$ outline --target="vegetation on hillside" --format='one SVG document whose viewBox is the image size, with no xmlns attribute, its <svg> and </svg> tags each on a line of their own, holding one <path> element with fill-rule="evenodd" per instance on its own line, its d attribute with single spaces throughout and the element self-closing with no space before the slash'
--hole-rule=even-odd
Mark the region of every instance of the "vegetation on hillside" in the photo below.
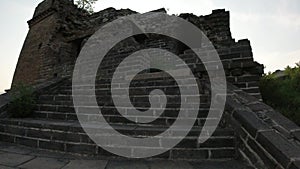
<svg viewBox="0 0 300 169">
<path fill-rule="evenodd" d="M 292 67 L 287 67 L 284 71 L 285 77 L 277 77 L 275 73 L 271 73 L 264 75 L 260 82 L 260 87 L 262 95 L 264 101 L 271 106 L 299 125 L 300 125 L 300 61 L 295 67 L 291 68 Z"/>
<path fill-rule="evenodd" d="M 77 0 L 76 2 L 76 6 L 77 4 L 78 8 L 83 9 L 90 13 L 93 13 L 94 11 L 94 7 L 95 3 L 99 0 Z"/>
</svg>

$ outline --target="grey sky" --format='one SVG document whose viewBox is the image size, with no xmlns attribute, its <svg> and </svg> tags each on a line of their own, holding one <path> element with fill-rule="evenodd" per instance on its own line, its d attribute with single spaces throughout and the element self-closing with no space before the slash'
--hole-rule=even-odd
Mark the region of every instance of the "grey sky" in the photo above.
<svg viewBox="0 0 300 169">
<path fill-rule="evenodd" d="M 298 0 L 206 0 L 100 0 L 96 5 L 96 11 L 109 7 L 122 8 L 130 8 L 139 12 L 144 12 L 163 7 L 169 10 L 169 14 L 189 13 L 193 13 L 197 15 L 203 15 L 210 14 L 213 9 L 224 8 L 230 11 L 231 17 L 231 31 L 233 36 L 236 40 L 246 38 L 250 39 L 252 46 L 255 60 L 266 66 L 266 72 L 278 69 L 282 69 L 288 65 L 294 66 L 296 62 L 300 61 L 300 1 Z M 27 21 L 31 19 L 35 8 L 42 0 L 2 0 L 0 3 L 1 16 L 0 14 L 1 27 L 0 38 L 1 43 L 0 48 L 0 93 L 5 89 L 11 88 L 10 87 L 14 71 L 20 51 L 28 30 Z"/>
</svg>

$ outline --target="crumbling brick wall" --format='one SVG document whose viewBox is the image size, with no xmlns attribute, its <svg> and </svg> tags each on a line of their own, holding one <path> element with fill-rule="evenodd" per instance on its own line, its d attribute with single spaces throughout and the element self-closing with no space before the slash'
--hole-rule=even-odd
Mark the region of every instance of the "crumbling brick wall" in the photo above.
<svg viewBox="0 0 300 169">
<path fill-rule="evenodd" d="M 117 10 L 113 8 L 109 8 L 91 15 L 75 6 L 71 0 L 45 0 L 37 7 L 33 17 L 28 23 L 30 28 L 19 58 L 12 85 L 15 85 L 19 83 L 36 84 L 58 77 L 70 77 L 77 57 L 81 48 L 86 41 L 94 32 L 107 23 L 120 17 L 138 13 L 128 9 Z M 181 14 L 180 17 L 189 21 L 201 29 L 213 43 L 219 54 L 226 72 L 228 81 L 236 85 L 252 95 L 260 97 L 258 82 L 263 72 L 263 66 L 254 61 L 251 46 L 249 40 L 241 40 L 237 42 L 232 38 L 230 30 L 230 20 L 229 12 L 224 10 L 214 10 L 211 15 L 203 16 L 196 16 L 192 14 Z M 166 49 L 175 53 L 181 57 L 189 57 L 190 51 L 177 43 L 165 40 L 149 40 L 142 39 L 143 45 Z M 133 47 L 139 43 L 141 39 L 134 39 Z M 119 50 L 121 56 L 124 50 Z M 166 12 L 163 8 L 159 12 Z"/>
</svg>

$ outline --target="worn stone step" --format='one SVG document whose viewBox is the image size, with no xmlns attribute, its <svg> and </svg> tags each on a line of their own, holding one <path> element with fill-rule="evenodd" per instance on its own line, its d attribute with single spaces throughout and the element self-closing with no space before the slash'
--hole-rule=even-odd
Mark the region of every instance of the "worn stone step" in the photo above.
<svg viewBox="0 0 300 169">
<path fill-rule="evenodd" d="M 35 106 L 35 110 L 38 111 L 43 111 L 62 112 L 75 113 L 75 109 L 79 111 L 92 111 L 100 109 L 103 111 L 112 111 L 117 108 L 113 105 L 108 104 L 104 106 L 97 106 L 97 107 L 90 105 L 85 105 L 85 103 L 82 104 L 84 105 L 78 105 L 80 106 L 74 108 L 73 105 L 60 105 L 52 103 L 48 103 L 50 104 L 36 104 Z M 152 110 L 163 111 L 167 112 L 165 114 L 170 111 L 180 111 L 178 110 L 184 111 L 188 113 L 191 111 L 195 111 L 194 105 L 193 107 L 191 103 L 182 107 L 180 104 L 167 104 L 167 107 L 159 108 L 153 107 Z M 144 111 L 149 110 L 150 106 L 148 107 L 141 105 L 142 106 L 130 107 L 118 107 L 118 109 L 128 110 L 132 109 L 136 109 L 142 111 Z M 210 110 L 210 106 L 206 103 L 204 103 L 200 105 L 198 109 L 200 113 L 204 110 Z M 219 109 L 211 109 L 212 111 L 216 111 Z"/>
<path fill-rule="evenodd" d="M 60 104 L 69 104 L 73 102 L 73 100 L 72 95 L 63 95 L 47 94 L 43 94 L 38 97 L 38 103 L 51 104 L 49 103 Z M 210 96 L 206 95 L 201 95 L 199 96 L 187 96 L 185 102 L 191 102 L 191 103 L 195 102 L 196 99 L 200 99 L 200 102 L 209 104 L 211 99 Z M 139 95 L 137 96 L 131 96 L 128 98 L 132 99 L 133 102 L 139 102 L 144 103 L 149 102 L 149 95 Z M 164 95 L 168 98 L 171 98 L 167 101 L 169 102 L 174 103 L 180 102 L 180 100 L 177 96 L 171 95 Z M 110 101 L 112 100 L 111 96 L 103 96 L 99 95 L 101 96 L 96 96 L 96 100 L 104 102 L 105 101 Z M 94 96 L 84 95 L 82 96 L 81 96 L 83 100 L 81 100 L 85 103 L 91 102 Z"/>
<path fill-rule="evenodd" d="M 79 113 L 83 114 L 84 112 L 88 115 L 92 115 L 92 114 L 88 112 L 95 112 L 95 111 L 99 112 L 101 109 L 101 112 L 104 116 L 109 115 L 120 115 L 120 111 L 124 112 L 128 112 L 124 115 L 130 115 L 130 111 L 133 110 L 138 110 L 142 113 L 147 110 L 148 111 L 152 111 L 152 116 L 150 117 L 156 117 L 177 118 L 179 112 L 182 111 L 185 115 L 185 117 L 192 117 L 196 110 L 197 112 L 197 117 L 200 118 L 206 118 L 209 112 L 214 113 L 215 115 L 220 113 L 220 110 L 216 109 L 209 109 L 209 107 L 203 107 L 205 108 L 200 107 L 199 109 L 189 108 L 153 108 L 149 110 L 148 108 L 141 108 L 143 107 L 136 108 L 128 107 L 130 108 L 125 107 L 121 107 L 117 108 L 112 106 L 98 107 L 86 106 L 82 106 L 80 107 L 76 107 L 76 109 Z M 51 112 L 64 114 L 68 113 L 69 114 L 75 114 L 75 110 L 74 107 L 70 106 L 56 105 L 38 105 L 36 109 L 36 112 L 42 111 L 43 112 Z M 163 112 L 161 114 L 157 114 L 161 112 Z"/>
<path fill-rule="evenodd" d="M 81 133 L 84 133 L 79 122 L 77 121 L 72 121 L 54 120 L 36 119 L 29 118 L 25 119 L 0 119 L 0 125 L 6 126 L 8 125 L 22 127 L 34 128 L 38 128 L 50 130 L 56 130 L 69 131 Z M 169 127 L 164 125 L 156 126 L 152 126 L 145 124 L 110 124 L 119 130 L 126 129 L 132 131 L 133 129 L 136 131 L 144 131 L 148 132 L 155 131 L 164 131 Z M 213 135 L 216 136 L 234 136 L 234 132 L 232 129 L 228 128 L 217 128 Z M 193 137 L 194 136 L 198 135 L 202 127 L 196 126 L 194 126 L 191 131 L 190 133 Z M 185 129 L 184 128 L 180 128 L 175 128 L 179 131 Z M 101 122 L 94 125 L 97 126 L 101 126 Z"/>
<path fill-rule="evenodd" d="M 75 111 L 74 107 L 70 105 L 71 106 L 66 105 L 62 105 L 50 104 L 36 104 L 35 106 L 35 110 L 38 111 L 47 111 L 58 112 L 62 112 L 75 113 Z"/>
<path fill-rule="evenodd" d="M 148 90 L 159 89 L 164 89 L 169 88 L 170 91 L 173 88 L 178 90 L 178 84 L 185 84 L 182 87 L 191 89 L 189 88 L 195 87 L 201 89 L 202 87 L 202 80 L 196 79 L 197 85 L 193 84 L 194 80 L 195 79 L 183 77 L 177 77 L 175 82 L 174 78 L 166 77 L 160 73 L 156 76 L 154 72 L 154 75 L 146 75 L 148 74 L 143 75 L 139 75 L 135 80 L 131 81 L 130 85 L 130 89 L 133 90 L 143 88 L 143 89 L 148 88 Z M 100 94 L 102 89 L 103 91 L 107 90 L 110 90 L 110 86 L 111 87 L 115 89 L 128 87 L 125 83 L 121 81 L 117 83 L 111 83 L 111 79 L 102 79 L 100 80 L 96 80 L 95 84 L 93 81 L 94 86 L 93 86 L 89 84 L 83 84 L 87 82 L 83 80 L 83 83 L 78 83 L 80 84 L 74 83 L 73 85 L 71 81 L 67 82 L 63 83 L 65 84 L 59 86 L 56 91 L 54 92 L 63 94 L 70 93 L 71 93 L 73 87 L 79 91 L 82 90 L 83 94 L 85 90 L 94 90 L 96 89 Z"/>
<path fill-rule="evenodd" d="M 33 116 L 37 118 L 51 119 L 62 120 L 78 120 L 77 115 L 73 112 L 66 112 L 40 111 L 36 111 Z M 105 118 L 106 121 L 110 123 L 114 123 L 119 124 L 117 123 L 124 124 L 134 124 L 135 122 L 129 120 L 126 118 L 135 119 L 138 117 L 134 116 L 126 115 L 123 116 L 112 111 L 108 111 L 110 112 L 104 112 L 102 113 Z M 198 116 L 195 121 L 192 117 L 187 117 L 184 119 L 188 122 L 193 122 L 195 125 L 199 126 L 203 126 L 206 121 L 210 121 L 211 122 L 219 120 L 214 118 L 207 119 L 207 117 L 208 111 L 203 111 L 202 113 L 198 113 Z M 161 125 L 165 125 L 169 126 L 173 124 L 173 122 L 177 119 L 177 115 L 171 116 L 173 115 L 167 114 L 163 115 L 159 117 L 154 121 L 150 124 Z M 91 114 L 87 114 L 85 115 L 81 115 L 82 120 L 83 119 L 96 121 L 100 121 L 98 115 Z M 139 118 L 148 119 L 152 118 L 151 117 L 147 116 L 140 116 Z"/>
<path fill-rule="evenodd" d="M 173 85 L 177 83 L 175 82 L 181 83 L 186 85 L 190 84 L 195 81 L 199 84 L 201 84 L 204 80 L 197 77 L 195 77 L 191 78 L 186 76 L 186 74 L 181 74 L 186 72 L 181 72 L 177 70 L 175 70 L 174 74 L 176 74 L 176 77 L 171 77 L 171 76 L 167 74 L 162 72 L 150 73 L 140 74 L 135 76 L 130 83 L 131 85 L 135 86 L 146 85 L 153 86 L 168 85 L 166 84 Z M 100 76 L 100 78 L 98 78 L 91 84 L 95 84 L 95 86 L 107 85 L 110 86 L 112 81 L 112 77 L 106 76 L 107 77 Z M 80 81 L 73 83 L 73 81 L 66 81 L 59 87 L 65 86 L 69 87 L 73 85 L 76 86 L 80 86 L 84 85 L 85 86 L 87 85 L 87 81 L 84 79 L 85 81 Z M 118 84 L 125 84 L 122 78 L 120 79 L 115 79 Z M 131 78 L 131 75 L 126 76 Z M 83 83 L 78 83 L 78 82 L 82 82 Z"/>
<path fill-rule="evenodd" d="M 114 88 L 112 89 L 124 88 L 122 89 L 128 88 L 128 84 L 124 83 L 97 83 L 99 84 L 89 85 L 88 84 L 84 85 L 80 84 L 80 85 L 72 84 L 60 86 L 56 89 L 59 90 L 70 90 L 74 89 L 79 90 L 100 89 L 107 89 Z M 160 80 L 158 81 L 140 81 L 132 82 L 130 83 L 130 87 L 131 89 L 146 88 L 157 88 L 176 87 L 180 87 L 182 86 L 178 84 L 177 85 L 176 81 Z M 194 82 L 188 79 L 183 79 L 182 82 L 185 85 L 181 87 L 183 87 L 195 86 L 191 83 Z M 198 87 L 202 87 L 200 83 Z M 192 84 L 187 84 L 190 83 Z"/>
<path fill-rule="evenodd" d="M 35 111 L 32 116 L 32 117 L 37 118 L 47 119 L 58 120 L 73 121 L 77 121 L 78 119 L 76 113 L 72 112 L 72 113 L 63 112 L 65 113 L 59 112 L 43 111 Z"/>
<path fill-rule="evenodd" d="M 36 105 L 38 106 L 49 105 L 54 105 L 58 107 L 65 106 L 73 106 L 74 102 L 71 100 L 60 101 L 52 100 L 38 100 Z M 185 108 L 194 107 L 195 104 L 199 104 L 199 103 L 195 103 L 191 101 L 187 100 L 182 103 L 180 101 L 172 100 L 174 101 L 170 100 L 166 103 L 166 107 L 171 108 L 176 108 L 180 107 Z M 147 108 L 150 107 L 149 97 L 133 97 L 131 102 L 135 107 L 139 108 L 143 108 L 143 107 Z M 105 98 L 104 97 L 102 98 L 98 98 L 98 102 L 96 102 L 100 105 L 113 106 L 115 105 L 113 100 L 109 97 Z M 81 101 L 79 106 L 92 106 L 94 105 L 91 97 L 84 97 L 88 99 Z M 206 108 L 210 106 L 210 102 L 201 100 L 200 102 L 200 107 L 202 108 Z M 158 99 L 153 101 L 151 102 L 154 103 L 160 104 L 160 102 Z M 128 102 L 124 100 L 122 101 L 121 99 L 121 101 L 117 103 L 122 104 L 123 104 Z M 108 99 L 106 100 L 103 99 Z"/>
<path fill-rule="evenodd" d="M 138 75 L 134 77 L 130 83 L 131 86 L 142 86 L 140 85 L 147 86 L 151 86 L 170 85 L 183 84 L 187 85 L 190 84 L 194 84 L 191 82 L 196 82 L 200 84 L 205 81 L 203 79 L 186 77 L 186 75 L 182 75 L 182 76 L 179 75 L 173 78 L 171 78 L 165 74 L 160 74 L 162 75 L 157 75 L 157 77 L 149 75 Z M 101 78 L 97 79 L 92 83 L 85 83 L 89 81 L 74 81 L 74 83 L 70 81 L 66 82 L 59 86 L 60 87 L 69 87 L 73 86 L 78 87 L 82 86 L 85 87 L 89 86 L 92 84 L 95 86 L 101 87 L 106 86 L 114 86 L 115 84 L 119 84 L 122 86 L 126 84 L 127 83 L 124 78 L 115 78 L 113 81 L 117 83 L 112 83 L 112 78 L 110 77 L 104 78 L 106 77 L 99 77 Z M 130 76 L 131 78 L 133 77 L 129 74 L 125 79 L 128 80 Z M 81 79 L 84 80 L 86 79 Z"/>
<path fill-rule="evenodd" d="M 97 102 L 98 106 L 96 107 L 94 106 L 94 102 L 88 102 L 84 101 L 79 103 L 78 102 L 75 108 L 74 105 L 72 101 L 62 101 L 64 102 L 58 101 L 39 101 L 35 106 L 35 110 L 44 111 L 48 111 L 69 112 L 76 112 L 73 110 L 83 108 L 92 108 L 100 109 L 98 108 L 105 109 L 103 108 L 116 109 L 114 108 L 123 109 L 136 109 L 141 111 L 145 111 L 150 109 L 162 111 L 166 111 L 171 110 L 169 111 L 177 110 L 175 111 L 181 110 L 186 111 L 191 110 L 195 110 L 195 106 L 199 106 L 199 110 L 205 109 L 209 109 L 211 104 L 207 103 L 184 103 L 166 103 L 166 105 L 161 105 L 157 102 L 158 106 L 153 106 L 152 108 L 150 103 L 148 102 L 131 102 L 132 105 L 128 105 L 127 102 L 119 102 L 117 103 L 121 106 L 117 107 L 116 107 L 113 101 L 109 102 Z"/>
<path fill-rule="evenodd" d="M 146 95 L 144 94 L 149 93 L 152 91 L 156 89 L 171 93 L 173 95 L 179 95 L 180 97 L 180 89 L 177 87 L 164 87 L 166 88 L 161 87 L 157 87 L 149 88 L 140 87 L 138 88 L 130 88 L 130 94 L 133 95 Z M 95 92 L 97 96 L 98 95 L 110 95 L 108 94 L 112 91 L 111 90 L 110 88 L 103 88 L 101 89 L 86 89 L 76 90 L 76 94 L 79 95 L 90 95 L 90 93 Z M 72 95 L 72 89 L 61 89 L 63 90 L 58 90 L 53 92 L 54 94 L 71 95 Z M 194 95 L 196 90 L 197 89 L 187 89 L 186 92 L 187 95 Z M 116 89 L 116 91 L 119 90 L 121 91 L 121 89 Z M 122 90 L 124 90 L 123 88 Z"/>
<path fill-rule="evenodd" d="M 112 155 L 101 148 L 95 145 L 93 141 L 84 133 L 78 122 L 72 122 L 39 120 L 27 119 L 23 120 L 13 119 L 1 119 L 0 128 L 0 140 L 2 141 L 11 142 L 27 146 L 56 151 L 75 153 L 79 154 L 102 155 L 106 155 L 110 156 Z M 198 135 L 202 128 L 193 128 L 188 136 L 184 139 L 176 146 L 173 149 L 162 155 L 158 156 L 158 158 L 180 159 L 187 157 L 190 159 L 204 159 L 233 158 L 235 155 L 235 141 L 234 132 L 230 129 L 217 129 L 212 136 L 207 142 L 200 144 L 197 141 Z M 113 125 L 114 128 L 123 134 L 127 134 L 138 137 L 150 136 L 158 131 L 163 132 L 167 127 L 144 126 L 124 125 Z M 125 145 L 111 145 L 108 142 L 105 146 L 109 147 L 113 146 L 129 152 L 142 148 L 147 149 L 147 147 L 137 145 L 133 149 Z M 150 144 L 156 149 L 164 149 L 163 142 L 159 138 L 156 146 L 155 142 Z M 110 137 L 118 139 L 118 135 L 99 135 L 99 137 Z M 166 139 L 178 139 L 171 135 Z M 96 126 L 89 126 L 96 129 L 102 126 L 94 125 Z M 182 128 L 178 128 L 175 132 L 181 132 Z"/>
<path fill-rule="evenodd" d="M 73 99 L 72 100 L 72 95 L 58 95 L 51 93 L 49 94 L 42 94 L 38 97 L 38 101 L 42 100 L 43 101 L 72 101 Z"/>
<path fill-rule="evenodd" d="M 41 139 L 45 139 L 51 141 L 81 142 L 82 143 L 93 143 L 93 141 L 89 140 L 87 134 L 83 130 L 80 125 L 75 124 L 71 126 L 53 124 L 49 126 L 38 126 L 38 124 L 33 125 L 29 123 L 25 123 L 24 126 L 11 125 L 7 125 L 0 124 L 0 128 L 2 133 L 19 136 Z M 192 148 L 203 147 L 201 148 L 210 147 L 232 147 L 236 146 L 233 143 L 235 138 L 231 130 L 222 129 L 218 129 L 209 140 L 201 144 L 197 142 L 198 137 L 202 128 L 198 127 L 194 127 L 191 131 L 186 137 L 186 141 L 183 142 L 176 147 L 187 147 Z M 112 125 L 114 129 L 118 131 L 123 134 L 128 135 L 132 137 L 143 138 L 150 137 L 154 135 L 158 135 L 169 128 L 163 127 L 159 128 L 155 126 L 145 126 L 123 125 Z M 118 135 L 112 134 L 111 129 L 104 127 L 100 125 L 90 125 L 89 130 L 94 132 L 99 137 L 109 137 L 117 139 L 120 138 Z M 181 128 L 176 130 L 173 130 L 164 138 L 172 140 L 180 139 L 172 134 L 180 134 L 184 130 Z M 105 131 L 108 133 L 103 133 L 97 132 L 100 127 L 101 131 Z"/>
</svg>

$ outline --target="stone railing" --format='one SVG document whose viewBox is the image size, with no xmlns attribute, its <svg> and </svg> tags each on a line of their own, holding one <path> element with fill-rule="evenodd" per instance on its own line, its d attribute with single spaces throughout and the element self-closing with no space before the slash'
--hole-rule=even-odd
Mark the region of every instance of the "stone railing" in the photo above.
<svg viewBox="0 0 300 169">
<path fill-rule="evenodd" d="M 228 83 L 228 92 L 226 104 L 226 108 L 224 116 L 228 124 L 234 128 L 237 132 L 238 146 L 238 150 L 241 156 L 256 167 L 259 168 L 272 168 L 296 169 L 300 168 L 300 127 L 269 106 L 260 101 L 255 97 L 251 96 L 240 89 Z"/>
</svg>

